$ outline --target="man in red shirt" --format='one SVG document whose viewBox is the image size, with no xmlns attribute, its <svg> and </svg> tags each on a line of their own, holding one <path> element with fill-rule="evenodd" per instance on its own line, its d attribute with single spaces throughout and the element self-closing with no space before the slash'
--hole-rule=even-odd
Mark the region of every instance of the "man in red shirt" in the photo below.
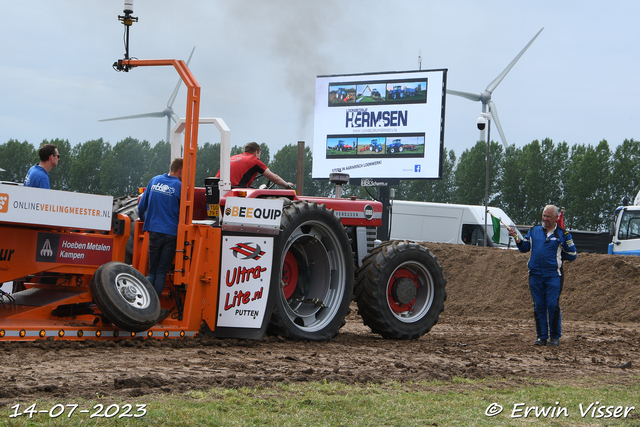
<svg viewBox="0 0 640 427">
<path fill-rule="evenodd" d="M 255 179 L 257 174 L 260 173 L 272 182 L 286 188 L 293 188 L 292 182 L 287 182 L 275 173 L 271 172 L 268 168 L 260 159 L 261 150 L 260 145 L 255 142 L 249 142 L 244 147 L 245 152 L 231 157 L 230 160 L 230 178 L 233 187 L 250 187 L 252 183 Z M 220 178 L 220 170 L 215 176 Z"/>
</svg>

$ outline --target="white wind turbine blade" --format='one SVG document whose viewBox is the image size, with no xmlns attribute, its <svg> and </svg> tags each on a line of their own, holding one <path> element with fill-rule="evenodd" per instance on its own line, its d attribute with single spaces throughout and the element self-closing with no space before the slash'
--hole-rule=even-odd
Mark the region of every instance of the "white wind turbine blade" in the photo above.
<svg viewBox="0 0 640 427">
<path fill-rule="evenodd" d="M 166 140 L 170 145 L 171 127 L 172 127 L 171 125 L 172 115 L 167 115 L 167 121 L 166 136 Z M 171 113 L 174 115 L 176 114 Z"/>
<path fill-rule="evenodd" d="M 171 120 L 175 123 L 179 120 L 179 116 L 174 113 L 172 106 L 176 98 L 183 80 L 179 78 L 175 88 L 168 101 L 167 106 L 165 110 L 167 118 L 166 143 L 170 143 L 171 131 L 172 125 Z M 186 63 L 188 66 L 195 50 L 195 45 Z"/>
<path fill-rule="evenodd" d="M 497 109 L 493 101 L 489 101 L 489 109 L 494 122 L 502 140 L 502 141 L 505 148 L 505 151 L 508 146 L 508 144 L 501 125 L 499 119 Z"/>
<path fill-rule="evenodd" d="M 492 106 L 492 115 L 496 124 L 504 145 L 507 146 L 507 142 L 495 110 L 495 104 L 491 102 L 492 93 L 530 46 L 544 29 L 543 26 L 538 32 L 502 72 L 502 73 L 491 82 L 483 93 L 477 94 L 446 89 L 447 94 L 450 94 L 463 97 L 475 101 L 480 101 L 482 104 L 482 112 L 486 113 L 488 104 Z M 480 130 L 480 140 L 485 140 L 485 134 L 486 130 Z"/>
<path fill-rule="evenodd" d="M 167 123 L 166 142 L 170 143 L 170 136 L 172 123 L 171 121 L 177 122 L 179 120 L 179 116 L 174 113 L 172 106 L 177 96 L 182 81 L 179 77 L 177 84 L 168 101 L 167 106 L 163 111 L 136 115 L 125 116 L 98 120 L 101 122 L 136 118 L 157 117 L 167 117 Z M 195 50 L 195 45 L 186 63 L 188 66 Z"/>
<path fill-rule="evenodd" d="M 100 122 L 109 121 L 120 120 L 137 118 L 150 117 L 163 117 L 166 115 L 163 111 L 158 112 L 135 115 L 124 116 L 106 119 L 103 119 L 99 120 Z"/>
<path fill-rule="evenodd" d="M 502 73 L 487 86 L 486 91 L 492 93 L 495 89 L 501 82 L 504 78 L 526 51 L 535 40 L 542 31 L 543 31 L 544 27 L 538 32 L 530 41 L 521 51 L 502 72 Z"/>
<path fill-rule="evenodd" d="M 168 101 L 167 106 L 168 108 L 172 109 L 173 102 L 174 102 L 177 95 L 180 87 L 182 83 L 182 79 L 180 77 L 173 92 Z M 195 50 L 195 45 L 186 63 L 187 67 L 189 65 L 190 61 Z M 177 119 L 174 118 L 174 122 L 177 122 Z"/>
<path fill-rule="evenodd" d="M 458 96 L 474 101 L 480 101 L 481 99 L 481 94 L 478 94 L 466 92 L 451 90 L 447 89 L 445 93 Z"/>
</svg>

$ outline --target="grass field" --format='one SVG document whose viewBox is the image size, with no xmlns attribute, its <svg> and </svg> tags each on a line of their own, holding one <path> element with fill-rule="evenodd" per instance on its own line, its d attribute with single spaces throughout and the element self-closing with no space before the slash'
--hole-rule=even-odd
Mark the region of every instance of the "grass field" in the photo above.
<svg viewBox="0 0 640 427">
<path fill-rule="evenodd" d="M 5 426 L 83 426 L 90 425 L 137 426 L 403 426 L 509 426 L 518 425 L 551 426 L 583 426 L 587 425 L 640 426 L 640 387 L 637 383 L 632 385 L 604 385 L 612 382 L 606 378 L 577 380 L 571 384 L 559 384 L 520 378 L 508 380 L 477 380 L 455 379 L 448 382 L 392 383 L 352 386 L 336 383 L 281 384 L 272 388 L 240 389 L 215 388 L 207 391 L 193 391 L 180 395 L 147 395 L 119 401 L 98 396 L 93 400 L 21 402 L 19 409 L 24 415 L 12 417 L 16 410 L 11 403 L 3 407 L 0 415 Z M 37 410 L 51 410 L 54 416 L 65 405 L 78 404 L 77 410 L 68 418 L 71 406 L 55 418 L 47 413 L 35 413 L 31 419 L 24 409 L 34 404 Z M 120 417 L 127 402 L 134 407 L 129 415 L 135 414 L 136 404 L 144 404 L 147 412 L 141 417 Z M 110 409 L 109 417 L 100 416 L 92 418 L 89 413 L 80 413 L 80 409 L 89 409 L 92 414 L 96 404 Z"/>
</svg>

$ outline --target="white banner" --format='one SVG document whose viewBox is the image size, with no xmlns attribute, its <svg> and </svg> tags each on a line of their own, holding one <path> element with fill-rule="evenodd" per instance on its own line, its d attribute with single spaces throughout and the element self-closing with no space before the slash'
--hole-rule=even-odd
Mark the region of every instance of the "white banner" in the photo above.
<svg viewBox="0 0 640 427">
<path fill-rule="evenodd" d="M 313 161 L 312 178 L 329 178 L 330 173 L 348 173 L 351 178 L 394 179 L 441 178 L 441 160 L 444 144 L 444 111 L 446 70 L 426 70 L 409 72 L 321 76 L 317 78 L 314 122 Z"/>
<path fill-rule="evenodd" d="M 223 236 L 222 243 L 220 295 L 219 293 L 217 326 L 222 327 L 249 328 L 261 328 L 267 306 L 273 258 L 273 237 L 251 236 Z"/>
<path fill-rule="evenodd" d="M 7 222 L 38 225 L 67 227 L 81 229 L 102 230 L 107 231 L 111 229 L 113 197 L 27 187 L 21 185 L 1 184 L 0 189 L 0 222 Z"/>
</svg>

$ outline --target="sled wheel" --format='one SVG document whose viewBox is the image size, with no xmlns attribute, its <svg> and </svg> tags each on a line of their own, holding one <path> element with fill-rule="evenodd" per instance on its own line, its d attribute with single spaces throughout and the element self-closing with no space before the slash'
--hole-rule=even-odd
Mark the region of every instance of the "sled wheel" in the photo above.
<svg viewBox="0 0 640 427">
<path fill-rule="evenodd" d="M 446 298 L 445 284 L 446 280 L 443 275 L 443 270 L 435 256 L 426 247 L 411 241 L 391 241 L 379 246 L 366 257 L 356 274 L 356 299 L 363 321 L 374 332 L 386 338 L 403 339 L 415 339 L 430 331 L 439 319 L 439 314 L 443 311 Z"/>
<path fill-rule="evenodd" d="M 345 317 L 348 312 L 353 290 L 353 278 L 354 274 L 353 257 L 348 236 L 339 219 L 326 206 L 308 202 L 284 202 L 281 231 L 275 242 L 274 259 L 274 277 L 271 281 L 281 285 L 271 289 L 275 293 L 269 331 L 286 338 L 319 341 L 331 339 L 345 323 Z"/>
<path fill-rule="evenodd" d="M 142 274 L 130 265 L 115 261 L 100 266 L 93 275 L 90 286 L 94 302 L 102 312 L 113 324 L 126 331 L 137 332 L 145 331 L 155 324 L 160 312 L 160 302 L 156 292 L 152 286 Z"/>
</svg>

